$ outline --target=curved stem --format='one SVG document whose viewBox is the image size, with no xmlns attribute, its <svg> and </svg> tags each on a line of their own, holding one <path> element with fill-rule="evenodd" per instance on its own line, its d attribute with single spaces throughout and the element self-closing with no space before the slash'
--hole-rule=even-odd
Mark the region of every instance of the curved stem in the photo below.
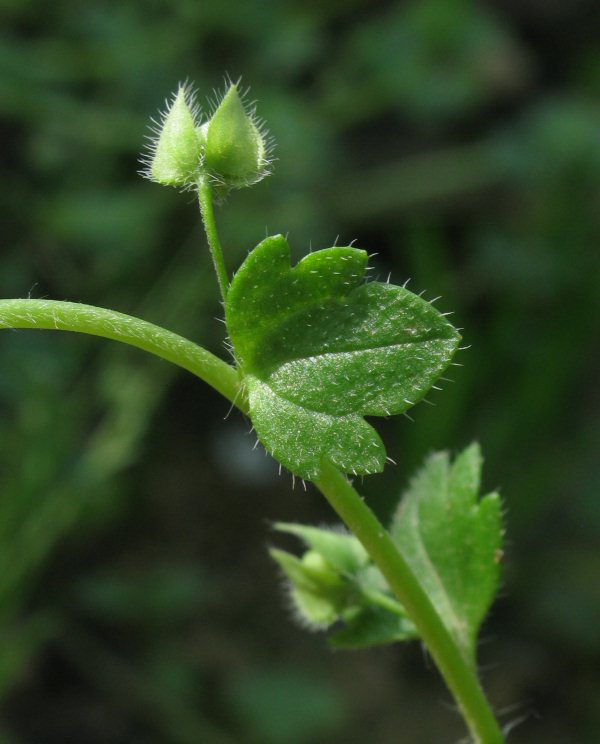
<svg viewBox="0 0 600 744">
<path fill-rule="evenodd" d="M 475 672 L 467 663 L 417 579 L 387 532 L 344 475 L 331 464 L 325 463 L 319 480 L 315 483 L 344 522 L 362 543 L 381 571 L 417 629 L 460 707 L 466 722 L 476 741 L 482 744 L 502 744 L 503 736 L 479 683 Z M 214 216 L 211 184 L 204 180 L 199 183 L 199 200 L 204 224 L 223 300 L 226 299 L 229 282 Z"/>
<path fill-rule="evenodd" d="M 212 192 L 212 186 L 208 180 L 204 179 L 199 182 L 198 189 L 199 202 L 204 226 L 216 273 L 223 301 L 225 301 L 229 285 L 229 280 L 224 258 L 217 230 L 213 207 Z"/>
<path fill-rule="evenodd" d="M 405 608 L 458 704 L 472 734 L 478 744 L 502 744 L 504 737 L 482 690 L 474 671 L 466 662 L 420 584 L 388 533 L 345 476 L 332 464 L 324 463 L 320 477 L 315 484 L 347 526 L 361 542 L 388 582 L 395 595 Z"/>
<path fill-rule="evenodd" d="M 24 299 L 0 300 L 0 328 L 45 329 L 85 333 L 123 342 L 154 354 L 187 370 L 209 384 L 247 414 L 248 409 L 237 371 L 233 367 L 200 346 L 177 334 L 138 318 L 110 310 L 77 303 L 46 300 Z"/>
<path fill-rule="evenodd" d="M 475 672 L 466 662 L 417 579 L 385 529 L 344 475 L 331 464 L 325 463 L 320 477 L 315 483 L 343 521 L 362 543 L 387 580 L 394 593 L 415 625 L 457 702 L 476 741 L 482 744 L 501 744 L 504 739 L 477 679 Z M 0 300 L 0 328 L 46 329 L 84 333 L 120 341 L 152 353 L 189 371 L 221 393 L 244 413 L 249 414 L 248 402 L 244 395 L 237 371 L 233 367 L 203 348 L 179 335 L 140 319 L 110 310 L 76 303 L 33 299 Z"/>
<path fill-rule="evenodd" d="M 503 736 L 479 684 L 475 671 L 465 660 L 411 569 L 385 529 L 344 475 L 331 464 L 325 463 L 320 477 L 315 483 L 350 530 L 356 535 L 381 571 L 417 629 L 455 698 L 476 741 L 482 744 L 502 744 Z M 203 348 L 179 335 L 140 319 L 110 310 L 76 303 L 45 300 L 14 299 L 0 301 L 0 328 L 45 329 L 85 333 L 120 341 L 152 353 L 189 371 L 212 386 L 247 415 L 249 411 L 237 370 Z"/>
</svg>

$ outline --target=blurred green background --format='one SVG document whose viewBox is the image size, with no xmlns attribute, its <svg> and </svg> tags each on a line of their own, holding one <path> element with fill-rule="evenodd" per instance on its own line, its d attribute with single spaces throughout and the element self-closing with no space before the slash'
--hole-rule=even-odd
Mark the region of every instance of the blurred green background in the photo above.
<svg viewBox="0 0 600 744">
<path fill-rule="evenodd" d="M 596 0 L 538 0 L 371 2 L 365 0 L 105 2 L 3 0 L 0 6 L 0 98 L 2 150 L 0 296 L 68 298 L 133 313 L 189 336 L 226 358 L 217 290 L 193 199 L 139 179 L 137 161 L 149 119 L 182 78 L 195 80 L 202 102 L 227 74 L 242 75 L 278 143 L 275 174 L 254 189 L 234 193 L 218 215 L 230 269 L 267 233 L 287 232 L 297 257 L 313 248 L 351 241 L 375 254 L 376 273 L 440 299 L 470 343 L 445 390 L 404 418 L 383 422 L 381 429 L 397 466 L 363 483 L 370 503 L 386 518 L 411 473 L 431 449 L 461 448 L 477 437 L 486 456 L 485 487 L 502 487 L 508 528 L 504 589 L 485 627 L 480 655 L 485 685 L 504 722 L 516 724 L 509 741 L 592 744 L 600 741 L 600 393 L 598 381 L 600 288 L 600 8 Z M 253 446 L 248 423 L 202 382 L 145 354 L 101 340 L 56 333 L 7 331 L 0 334 L 0 740 L 5 744 L 296 744 L 456 742 L 465 732 L 445 690 L 418 644 L 336 654 L 293 623 L 278 573 L 267 557 L 271 520 L 331 523 L 334 517 L 316 491 L 297 487 Z"/>
</svg>

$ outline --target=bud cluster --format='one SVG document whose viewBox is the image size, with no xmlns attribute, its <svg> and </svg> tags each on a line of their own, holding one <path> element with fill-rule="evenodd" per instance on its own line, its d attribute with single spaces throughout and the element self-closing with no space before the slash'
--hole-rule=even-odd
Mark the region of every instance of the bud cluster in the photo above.
<svg viewBox="0 0 600 744">
<path fill-rule="evenodd" d="M 298 524 L 275 524 L 277 530 L 295 535 L 303 541 L 307 548 L 300 558 L 282 550 L 271 548 L 270 555 L 279 565 L 285 575 L 294 612 L 301 624 L 312 629 L 326 629 L 336 626 L 336 631 L 329 639 L 331 646 L 353 648 L 415 637 L 416 633 L 404 610 L 394 598 L 385 580 L 355 536 L 335 529 L 309 527 Z"/>
<path fill-rule="evenodd" d="M 254 107 L 246 105 L 237 84 L 229 83 L 225 92 L 216 103 L 208 120 L 203 122 L 193 89 L 187 84 L 181 84 L 160 120 L 155 125 L 148 152 L 143 160 L 144 168 L 142 175 L 160 184 L 184 188 L 195 188 L 207 178 L 223 193 L 233 189 L 242 188 L 258 182 L 270 173 L 272 143 L 262 122 L 257 118 Z"/>
</svg>

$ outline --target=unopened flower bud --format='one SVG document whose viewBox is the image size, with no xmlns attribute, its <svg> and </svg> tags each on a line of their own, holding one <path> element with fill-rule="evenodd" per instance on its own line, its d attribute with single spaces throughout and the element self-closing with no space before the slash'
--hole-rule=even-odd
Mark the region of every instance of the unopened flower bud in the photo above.
<svg viewBox="0 0 600 744">
<path fill-rule="evenodd" d="M 195 184 L 200 176 L 202 151 L 201 143 L 196 131 L 196 120 L 197 111 L 191 89 L 186 85 L 181 84 L 172 102 L 155 131 L 157 136 L 150 148 L 150 153 L 145 162 L 146 168 L 143 174 L 152 180 L 164 185 L 185 187 Z"/>
<path fill-rule="evenodd" d="M 198 187 L 204 180 L 214 184 L 216 196 L 224 196 L 230 189 L 250 186 L 269 174 L 271 141 L 252 108 L 246 106 L 235 84 L 230 84 L 211 117 L 206 121 L 202 121 L 190 85 L 181 84 L 166 112 L 153 129 L 154 136 L 150 145 L 148 154 L 142 160 L 144 167 L 142 175 L 160 184 L 188 188 Z"/>
<path fill-rule="evenodd" d="M 231 84 L 206 127 L 205 133 L 206 139 L 204 150 L 204 169 L 217 182 L 228 188 L 240 188 L 255 183 L 268 174 L 269 159 L 268 154 L 268 140 L 253 110 L 248 110 L 241 99 L 236 84 Z M 201 134 L 205 134 L 203 126 Z"/>
</svg>

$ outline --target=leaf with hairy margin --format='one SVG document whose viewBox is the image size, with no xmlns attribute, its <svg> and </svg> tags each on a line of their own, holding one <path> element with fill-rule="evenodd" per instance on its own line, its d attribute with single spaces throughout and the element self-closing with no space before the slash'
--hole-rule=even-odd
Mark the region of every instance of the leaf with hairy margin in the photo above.
<svg viewBox="0 0 600 744">
<path fill-rule="evenodd" d="M 447 366 L 459 343 L 459 333 L 432 305 L 400 286 L 364 281 L 367 259 L 366 252 L 350 247 L 331 248 L 311 253 L 292 268 L 288 243 L 281 235 L 265 239 L 251 252 L 231 282 L 226 301 L 226 321 L 236 359 L 247 388 L 252 421 L 258 437 L 269 452 L 291 472 L 311 481 L 319 476 L 322 459 L 326 457 L 344 472 L 363 474 L 382 471 L 385 461 L 385 448 L 375 430 L 362 417 L 401 413 L 421 399 Z"/>
<path fill-rule="evenodd" d="M 501 569 L 502 521 L 500 496 L 494 492 L 478 499 L 482 459 L 479 446 L 473 443 L 451 462 L 447 452 L 439 452 L 430 456 L 409 486 L 392 521 L 390 533 L 469 663 L 475 665 L 475 647 L 478 630 L 498 590 Z"/>
</svg>

